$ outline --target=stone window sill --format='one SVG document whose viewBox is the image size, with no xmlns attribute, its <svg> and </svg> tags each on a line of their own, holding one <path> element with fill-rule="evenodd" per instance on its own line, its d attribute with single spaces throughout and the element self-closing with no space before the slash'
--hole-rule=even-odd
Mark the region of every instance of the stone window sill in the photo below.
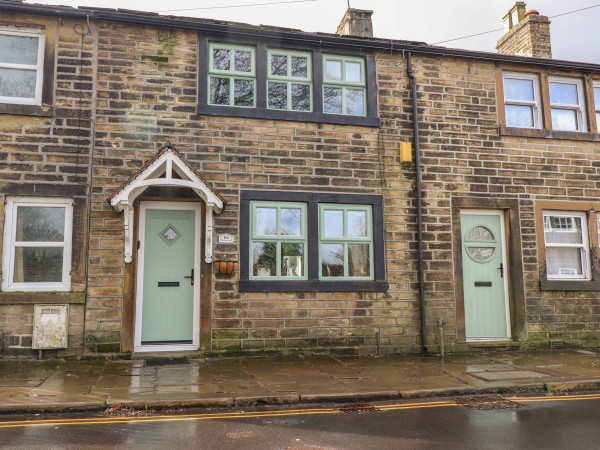
<svg viewBox="0 0 600 450">
<path fill-rule="evenodd" d="M 0 292 L 0 304 L 66 304 L 81 304 L 85 303 L 85 293 L 79 292 Z"/>
<path fill-rule="evenodd" d="M 586 141 L 593 141 L 600 142 L 600 134 L 596 133 L 583 132 L 561 131 L 542 129 L 521 128 L 513 127 L 499 126 L 499 134 L 502 136 L 508 136 L 527 137 L 551 139 Z"/>
<path fill-rule="evenodd" d="M 0 103 L 0 114 L 20 115 L 27 116 L 31 116 L 52 117 L 53 113 L 53 109 L 51 106 L 41 105 L 43 106 L 30 105 L 10 104 L 6 104 Z"/>
<path fill-rule="evenodd" d="M 557 290 L 566 291 L 600 291 L 600 280 L 546 280 L 542 279 L 540 282 L 540 290 L 545 291 L 559 291 Z"/>
</svg>

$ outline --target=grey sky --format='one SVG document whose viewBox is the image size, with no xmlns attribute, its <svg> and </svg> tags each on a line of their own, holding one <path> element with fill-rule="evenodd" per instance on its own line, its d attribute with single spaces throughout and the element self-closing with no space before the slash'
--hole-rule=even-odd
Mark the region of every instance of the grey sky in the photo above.
<svg viewBox="0 0 600 450">
<path fill-rule="evenodd" d="M 516 1 L 514 0 L 349 0 L 352 8 L 373 10 L 374 35 L 383 38 L 424 41 L 431 44 L 463 36 L 502 28 L 502 17 Z M 347 7 L 347 0 L 316 0 L 299 3 L 216 9 L 199 9 L 195 11 L 170 11 L 162 14 L 199 17 L 240 22 L 297 28 L 307 31 L 334 32 Z M 557 59 L 600 63 L 600 7 L 550 19 L 553 57 Z M 278 0 L 198 0 L 194 2 L 187 0 L 172 0 L 168 2 L 153 0 L 26 0 L 31 3 L 95 6 L 109 8 L 122 8 L 147 11 L 163 11 L 168 8 L 172 10 L 273 2 Z M 527 9 L 534 9 L 549 17 L 567 12 L 600 4 L 600 0 L 532 0 L 527 2 Z M 496 41 L 504 32 L 497 31 L 480 36 L 439 44 L 449 47 L 488 51 L 495 51 Z"/>
</svg>

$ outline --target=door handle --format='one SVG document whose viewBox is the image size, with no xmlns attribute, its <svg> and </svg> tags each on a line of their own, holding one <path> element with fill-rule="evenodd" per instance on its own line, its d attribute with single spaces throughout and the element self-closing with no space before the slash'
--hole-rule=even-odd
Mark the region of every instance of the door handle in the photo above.
<svg viewBox="0 0 600 450">
<path fill-rule="evenodd" d="M 496 268 L 499 270 L 500 270 L 500 275 L 502 279 L 503 277 L 503 265 L 504 264 L 500 263 L 500 267 Z"/>
<path fill-rule="evenodd" d="M 194 283 L 194 270 L 192 267 L 191 271 L 191 275 L 190 276 L 186 276 L 183 278 L 189 278 L 191 280 L 191 284 L 193 287 Z"/>
</svg>

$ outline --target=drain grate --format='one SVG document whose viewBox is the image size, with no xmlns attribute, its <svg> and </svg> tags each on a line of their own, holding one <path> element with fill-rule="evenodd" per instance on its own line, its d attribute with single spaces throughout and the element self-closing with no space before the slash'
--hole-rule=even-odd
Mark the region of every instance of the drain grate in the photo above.
<svg viewBox="0 0 600 450">
<path fill-rule="evenodd" d="M 180 358 L 159 358 L 149 359 L 145 361 L 145 365 L 148 366 L 174 365 L 189 364 L 189 360 L 185 357 Z"/>
<path fill-rule="evenodd" d="M 338 408 L 340 412 L 346 413 L 357 412 L 376 412 L 381 410 L 374 406 L 367 403 L 360 402 L 358 403 L 349 403 L 345 404 Z"/>
<path fill-rule="evenodd" d="M 563 341 L 559 341 L 555 340 L 554 341 L 550 341 L 550 346 L 551 350 L 559 350 L 563 349 Z"/>
<path fill-rule="evenodd" d="M 287 424 L 287 422 L 282 420 L 271 420 L 269 421 L 265 421 L 264 424 L 268 426 L 275 426 L 277 427 L 282 426 L 286 426 Z"/>
<path fill-rule="evenodd" d="M 227 437 L 231 439 L 236 439 L 254 437 L 255 433 L 252 431 L 241 431 L 239 432 L 231 432 L 227 433 Z"/>
<path fill-rule="evenodd" d="M 526 407 L 525 405 L 505 399 L 497 395 L 486 395 L 482 396 L 474 396 L 458 398 L 454 400 L 455 403 L 466 408 L 474 410 L 485 410 L 508 409 L 513 409 Z"/>
</svg>

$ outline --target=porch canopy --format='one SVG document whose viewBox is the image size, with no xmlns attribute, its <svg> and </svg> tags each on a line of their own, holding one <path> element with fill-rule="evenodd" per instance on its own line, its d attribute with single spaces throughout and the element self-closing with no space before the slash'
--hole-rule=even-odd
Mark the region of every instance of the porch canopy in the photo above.
<svg viewBox="0 0 600 450">
<path fill-rule="evenodd" d="M 213 254 L 212 255 L 213 213 L 221 213 L 226 204 L 225 200 L 209 186 L 203 178 L 193 169 L 189 162 L 168 142 L 153 158 L 148 161 L 144 167 L 111 195 L 107 200 L 116 212 L 124 212 L 125 250 L 124 248 L 125 263 L 130 263 L 132 259 L 134 228 L 133 224 L 134 218 L 134 201 L 147 189 L 151 187 L 182 187 L 191 189 L 206 203 L 205 226 L 205 243 L 204 247 L 205 261 L 208 263 L 212 262 Z"/>
</svg>

